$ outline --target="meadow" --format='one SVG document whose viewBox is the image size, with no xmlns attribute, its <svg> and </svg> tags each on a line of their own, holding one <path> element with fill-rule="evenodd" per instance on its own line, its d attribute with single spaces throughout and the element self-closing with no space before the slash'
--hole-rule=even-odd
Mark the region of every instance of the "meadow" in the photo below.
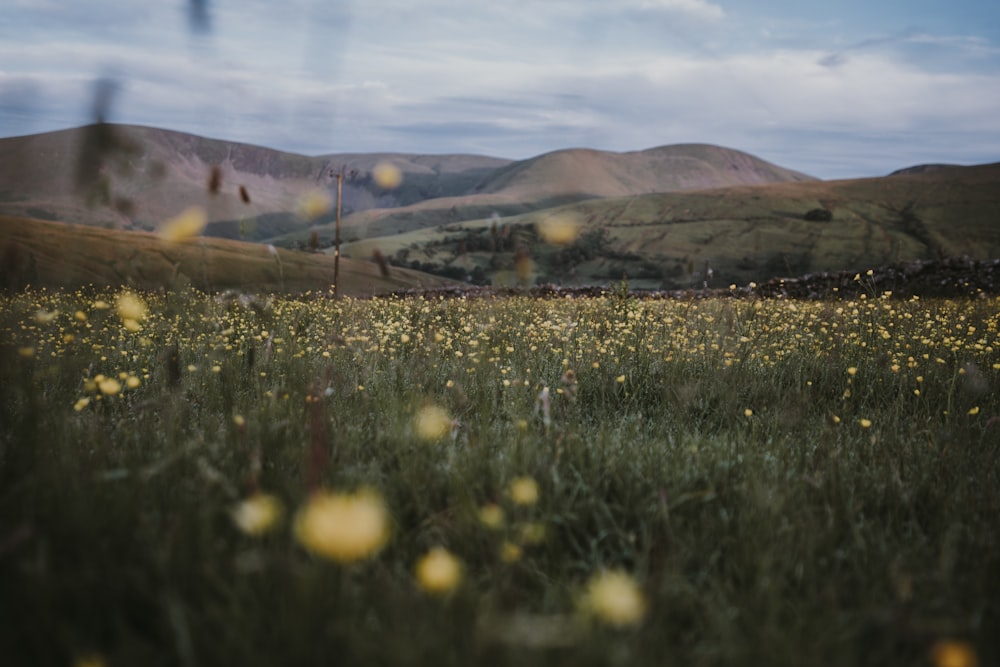
<svg viewBox="0 0 1000 667">
<path fill-rule="evenodd" d="M 319 293 L 290 296 L 38 288 L 0 294 L 0 663 L 14 665 L 213 665 L 428 664 L 451 665 L 990 665 L 1000 661 L 1000 299 L 901 300 L 880 292 L 831 302 L 766 299 L 642 300 L 616 289 L 599 298 L 332 298 Z"/>
</svg>

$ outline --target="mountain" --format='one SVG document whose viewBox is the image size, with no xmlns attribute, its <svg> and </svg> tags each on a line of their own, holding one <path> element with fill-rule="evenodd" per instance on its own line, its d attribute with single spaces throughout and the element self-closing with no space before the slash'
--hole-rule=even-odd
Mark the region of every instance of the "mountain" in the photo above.
<svg viewBox="0 0 1000 667">
<path fill-rule="evenodd" d="M 624 153 L 579 149 L 557 151 L 512 164 L 499 170 L 476 190 L 486 193 L 502 192 L 524 198 L 564 195 L 579 195 L 583 197 L 612 197 L 738 185 L 749 185 L 779 182 L 817 180 L 806 175 L 782 168 L 740 151 L 706 144 L 680 144 Z"/>
<path fill-rule="evenodd" d="M 0 139 L 0 213 L 104 227 L 149 230 L 193 204 L 205 208 L 209 219 L 208 235 L 259 240 L 307 228 L 311 222 L 298 214 L 302 200 L 316 190 L 334 193 L 338 173 L 343 173 L 343 212 L 409 204 L 433 197 L 465 193 L 509 159 L 463 155 L 421 156 L 397 154 L 304 156 L 251 145 L 215 140 L 173 131 L 128 125 L 102 124 L 42 134 Z M 374 182 L 371 171 L 378 162 L 390 162 L 401 171 L 403 184 L 390 191 Z M 327 212 L 319 221 L 333 220 L 333 212 Z"/>
<path fill-rule="evenodd" d="M 99 268 L 101 261 L 138 263 L 137 273 L 116 271 L 127 280 L 143 280 L 143 260 L 127 249 L 130 242 L 153 255 L 164 251 L 147 236 L 91 236 L 86 227 L 148 232 L 193 204 L 204 208 L 209 220 L 204 235 L 232 241 L 257 241 L 283 248 L 332 251 L 334 213 L 328 209 L 306 218 L 302 204 L 318 192 L 331 198 L 342 175 L 342 255 L 362 260 L 369 271 L 376 251 L 395 265 L 471 282 L 548 282 L 560 284 L 610 284 L 626 276 L 635 287 L 670 288 L 748 282 L 812 272 L 858 270 L 891 262 L 961 256 L 980 258 L 1000 257 L 1000 166 L 915 165 L 879 178 L 821 181 L 732 149 L 704 144 L 682 144 L 621 153 L 578 148 L 556 151 L 519 161 L 477 155 L 339 154 L 307 156 L 146 127 L 104 124 L 0 141 L 0 215 L 19 218 L 18 228 L 33 225 L 26 217 L 72 223 L 71 232 L 46 231 L 27 252 L 56 276 L 61 262 L 81 276 L 114 281 Z M 215 287 L 247 276 L 231 258 L 241 254 L 254 266 L 253 280 L 274 287 L 272 254 L 254 245 L 216 246 L 211 239 L 200 239 L 198 248 L 210 249 L 220 270 L 202 282 Z M 282 267 L 302 259 L 303 284 L 315 284 L 313 269 L 330 260 L 312 253 L 280 254 Z M 374 175 L 386 162 L 398 170 L 401 182 L 394 187 Z M 573 231 L 555 244 L 544 232 L 554 222 Z M 89 245 L 100 241 L 119 249 L 108 258 Z M 83 269 L 70 253 L 77 242 L 86 246 Z M 169 264 L 187 275 L 187 260 L 172 255 Z M 43 247 L 44 243 L 68 245 L 63 255 Z M 407 281 L 430 280 L 401 272 Z"/>
<path fill-rule="evenodd" d="M 468 195 L 436 198 L 393 208 L 373 208 L 347 216 L 343 222 L 344 238 L 357 240 L 490 216 L 509 216 L 588 199 L 681 191 L 735 185 L 814 181 L 813 177 L 777 166 L 741 151 L 704 144 L 682 144 L 624 153 L 579 149 L 560 150 L 498 168 Z M 273 243 L 290 246 L 305 244 L 305 233 L 299 232 L 270 239 Z M 311 229 L 328 245 L 333 236 L 333 228 L 320 225 Z"/>
<path fill-rule="evenodd" d="M 314 191 L 335 192 L 338 173 L 343 175 L 342 202 L 345 228 L 355 239 L 499 213 L 512 215 L 584 199 L 741 184 L 808 180 L 807 176 L 778 167 L 747 154 L 720 147 L 692 144 L 621 153 L 578 149 L 559 151 L 520 161 L 475 155 L 331 154 L 312 157 L 148 127 L 101 124 L 74 129 L 0 140 L 0 213 L 114 228 L 150 230 L 190 205 L 202 206 L 208 215 L 207 235 L 272 243 L 293 247 L 308 244 L 314 231 L 326 245 L 332 242 L 332 210 L 308 221 L 299 212 L 301 201 Z M 400 171 L 401 183 L 395 188 L 382 187 L 372 174 L 379 163 L 389 163 Z"/>
</svg>

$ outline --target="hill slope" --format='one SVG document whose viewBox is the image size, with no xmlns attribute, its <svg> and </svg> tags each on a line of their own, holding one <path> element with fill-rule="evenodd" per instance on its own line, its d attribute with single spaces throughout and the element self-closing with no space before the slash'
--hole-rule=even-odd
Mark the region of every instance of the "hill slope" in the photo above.
<svg viewBox="0 0 1000 667">
<path fill-rule="evenodd" d="M 344 238 L 356 240 L 412 231 L 423 228 L 498 215 L 509 216 L 588 199 L 680 191 L 738 185 L 812 181 L 817 179 L 775 165 L 740 151 L 706 144 L 680 144 L 633 152 L 621 153 L 583 149 L 563 150 L 516 162 L 496 170 L 469 195 L 432 199 L 396 208 L 376 208 L 355 213 L 344 220 Z M 300 232 L 269 239 L 274 243 L 287 246 L 302 245 L 307 237 Z M 331 226 L 313 228 L 327 246 L 334 235 Z"/>
<path fill-rule="evenodd" d="M 0 287 L 17 288 L 25 285 L 75 288 L 86 285 L 106 286 L 129 285 L 146 289 L 157 289 L 188 284 L 208 292 L 232 288 L 261 292 L 282 292 L 325 291 L 331 289 L 334 275 L 333 259 L 329 256 L 269 248 L 264 245 L 222 239 L 200 238 L 187 243 L 171 243 L 147 232 L 128 232 L 39 220 L 0 216 Z M 340 294 L 361 296 L 421 287 L 434 287 L 450 284 L 447 280 L 405 269 L 394 269 L 384 276 L 378 266 L 371 262 L 343 258 L 340 267 Z"/>
<path fill-rule="evenodd" d="M 305 156 L 244 144 L 221 141 L 161 129 L 124 125 L 102 124 L 29 136 L 0 139 L 0 213 L 97 226 L 149 230 L 191 205 L 203 206 L 209 215 L 209 234 L 256 241 L 307 227 L 311 223 L 298 215 L 301 199 L 313 190 L 334 191 L 337 173 L 344 173 L 343 212 L 409 204 L 432 197 L 463 194 L 509 160 L 469 155 L 418 156 L 389 154 Z M 391 162 L 403 173 L 403 186 L 390 191 L 378 186 L 370 174 L 376 162 Z M 213 169 L 217 169 L 217 187 L 210 189 Z"/>
<path fill-rule="evenodd" d="M 531 271 L 520 280 L 568 284 L 609 284 L 627 275 L 635 287 L 668 288 L 763 281 L 777 275 L 791 276 L 820 271 L 860 270 L 892 262 L 962 256 L 984 259 L 1000 256 L 1000 163 L 970 167 L 944 167 L 869 179 L 799 182 L 589 200 L 570 205 L 509 217 L 458 222 L 430 229 L 360 241 L 344 248 L 345 255 L 367 256 L 375 246 L 399 264 L 458 275 L 458 269 L 479 281 L 510 282 L 519 256 L 531 258 Z M 577 228 L 577 236 L 564 246 L 542 242 L 538 230 L 554 218 Z"/>
</svg>

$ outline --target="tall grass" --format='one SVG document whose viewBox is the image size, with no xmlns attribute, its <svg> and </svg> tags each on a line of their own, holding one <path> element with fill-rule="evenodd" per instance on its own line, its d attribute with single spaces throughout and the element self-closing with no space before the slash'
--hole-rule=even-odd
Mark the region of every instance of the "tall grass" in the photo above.
<svg viewBox="0 0 1000 667">
<path fill-rule="evenodd" d="M 876 298 L 836 302 L 740 301 L 647 302 L 625 297 L 553 300 L 324 299 L 200 294 L 138 295 L 145 312 L 124 312 L 117 293 L 31 290 L 1 297 L 0 348 L 5 379 L 0 392 L 0 639 L 5 664 L 331 664 L 757 664 L 790 665 L 927 664 L 964 656 L 985 665 L 1000 662 L 1000 433 L 998 300 L 904 301 Z M 351 494 L 365 489 L 382 500 L 389 516 L 389 541 L 353 563 L 326 557 L 301 536 L 301 512 L 321 493 Z M 637 618 L 619 624 L 583 602 L 588 580 L 601 570 L 623 571 L 642 594 Z M 438 545 L 455 558 L 462 576 L 435 593 L 416 572 L 417 561 Z M 284 519 L 258 533 L 234 521 L 234 508 L 262 493 L 285 507 Z M 528 477 L 537 484 L 537 501 L 512 491 L 511 483 Z"/>
</svg>

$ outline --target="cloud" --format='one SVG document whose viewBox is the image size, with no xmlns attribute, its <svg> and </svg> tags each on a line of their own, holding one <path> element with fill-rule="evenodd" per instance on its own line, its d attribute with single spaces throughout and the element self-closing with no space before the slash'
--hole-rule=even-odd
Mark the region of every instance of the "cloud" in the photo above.
<svg viewBox="0 0 1000 667">
<path fill-rule="evenodd" d="M 711 21 L 720 20 L 725 17 L 725 13 L 721 6 L 702 0 L 638 0 L 636 6 L 641 10 L 653 12 L 664 12 L 672 14 L 676 14 L 698 19 Z"/>
</svg>

